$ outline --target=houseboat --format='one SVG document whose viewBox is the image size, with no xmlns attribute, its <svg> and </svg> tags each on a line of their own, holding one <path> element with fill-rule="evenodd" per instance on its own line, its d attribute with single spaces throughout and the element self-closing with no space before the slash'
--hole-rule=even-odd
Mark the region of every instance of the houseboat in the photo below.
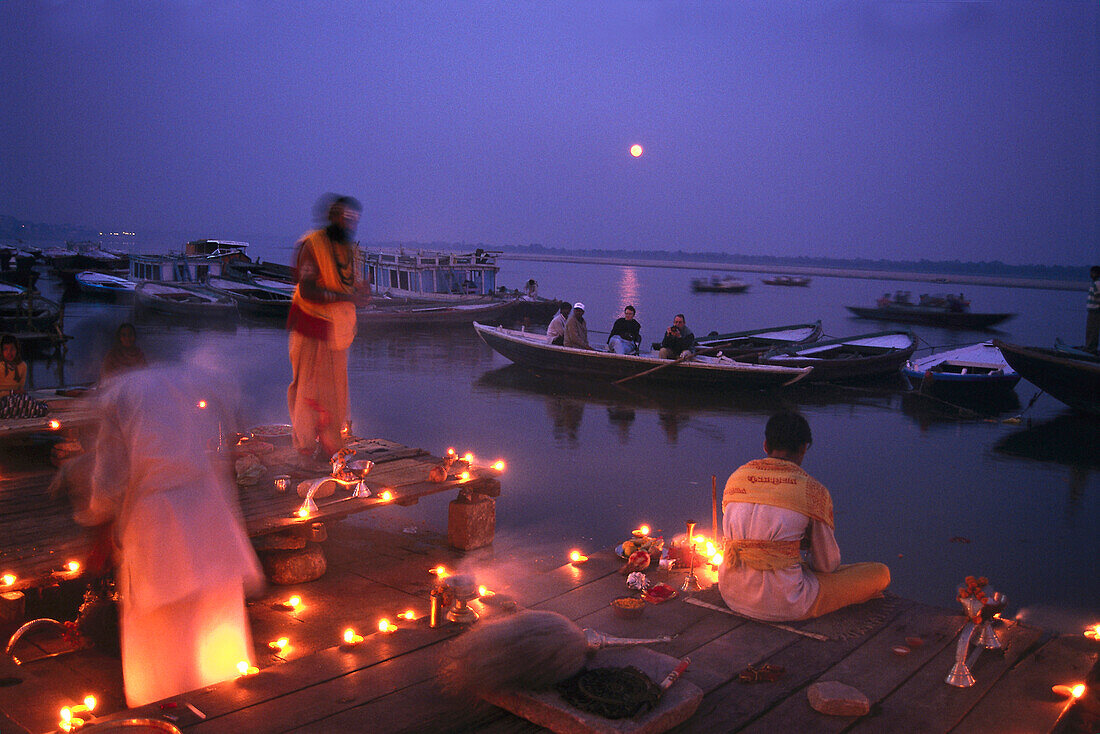
<svg viewBox="0 0 1100 734">
<path fill-rule="evenodd" d="M 401 299 L 412 302 L 419 301 L 467 303 L 497 298 L 496 276 L 500 268 L 496 263 L 497 253 L 478 249 L 472 253 L 458 254 L 436 251 L 364 251 L 362 274 L 372 285 L 372 294 L 377 298 Z"/>
</svg>

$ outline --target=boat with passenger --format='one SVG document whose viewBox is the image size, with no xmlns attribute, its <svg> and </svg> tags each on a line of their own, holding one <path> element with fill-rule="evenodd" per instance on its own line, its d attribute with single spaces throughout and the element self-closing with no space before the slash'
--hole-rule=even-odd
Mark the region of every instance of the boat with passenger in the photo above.
<svg viewBox="0 0 1100 734">
<path fill-rule="evenodd" d="M 799 276 L 777 275 L 772 277 L 765 278 L 760 281 L 764 284 L 775 286 L 809 287 L 811 280 L 809 277 Z"/>
<path fill-rule="evenodd" d="M 733 276 L 713 276 L 710 278 L 697 278 L 690 281 L 693 292 L 732 293 L 740 293 L 746 291 L 749 286 L 746 282 Z"/>
<path fill-rule="evenodd" d="M 886 294 L 878 300 L 875 307 L 847 306 L 848 310 L 860 318 L 884 321 L 921 324 L 954 329 L 986 329 L 1013 317 L 1013 313 L 980 313 L 970 311 L 970 303 L 962 294 L 939 297 L 921 296 L 919 303 L 912 303 L 909 291 L 899 291 L 893 296 Z"/>
<path fill-rule="evenodd" d="M 731 388 L 755 388 L 787 386 L 805 378 L 813 371 L 811 367 L 793 367 L 746 363 L 726 357 L 698 356 L 690 360 L 675 360 L 661 359 L 654 353 L 639 355 L 623 355 L 601 349 L 588 350 L 551 344 L 544 335 L 474 322 L 474 329 L 486 344 L 511 361 L 528 368 L 594 376 L 602 379 L 621 380 L 638 378 L 653 381 Z"/>
</svg>

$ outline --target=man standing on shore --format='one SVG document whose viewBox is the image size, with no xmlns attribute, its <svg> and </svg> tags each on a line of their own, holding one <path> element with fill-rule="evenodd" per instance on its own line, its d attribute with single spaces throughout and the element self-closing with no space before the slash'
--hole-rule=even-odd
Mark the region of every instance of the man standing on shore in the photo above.
<svg viewBox="0 0 1100 734">
<path fill-rule="evenodd" d="M 835 538 L 832 501 L 827 489 L 800 467 L 812 441 L 810 427 L 802 414 L 787 412 L 773 415 L 766 424 L 764 450 L 768 458 L 753 460 L 737 469 L 727 480 L 723 496 L 724 561 L 719 569 L 719 591 L 730 609 L 745 616 L 764 621 L 788 621 L 812 618 L 880 596 L 890 582 L 889 569 L 882 563 L 859 563 L 841 566 L 839 549 Z M 801 561 L 800 549 L 804 540 L 809 540 L 810 562 L 808 566 Z"/>
<path fill-rule="evenodd" d="M 1086 334 L 1084 349 L 1097 354 L 1100 338 L 1100 266 L 1092 266 L 1089 275 L 1091 283 L 1088 294 L 1087 307 Z"/>
<path fill-rule="evenodd" d="M 348 402 L 347 354 L 356 332 L 356 305 L 369 299 L 369 285 L 362 287 L 356 272 L 356 246 L 352 239 L 360 216 L 361 206 L 356 199 L 345 196 L 331 196 L 327 206 L 328 227 L 307 233 L 298 244 L 296 263 L 298 279 L 288 319 L 289 349 L 293 378 L 288 388 L 288 406 L 293 427 L 294 447 L 305 457 L 326 460 L 343 446 L 342 432 L 347 418 Z"/>
</svg>

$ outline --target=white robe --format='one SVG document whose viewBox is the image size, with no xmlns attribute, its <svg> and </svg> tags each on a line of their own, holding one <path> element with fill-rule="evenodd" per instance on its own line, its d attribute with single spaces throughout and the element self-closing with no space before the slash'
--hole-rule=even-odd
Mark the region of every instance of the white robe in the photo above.
<svg viewBox="0 0 1100 734">
<path fill-rule="evenodd" d="M 122 662 L 127 704 L 133 707 L 235 677 L 237 662 L 253 660 L 250 631 L 244 605 L 244 593 L 262 584 L 262 572 L 244 529 L 228 468 L 215 465 L 208 451 L 208 441 L 217 437 L 226 401 L 226 387 L 215 383 L 198 368 L 160 367 L 121 375 L 107 386 L 100 399 L 102 412 L 87 503 L 76 514 L 77 521 L 88 526 L 114 520 L 118 585 L 121 599 Z"/>
<path fill-rule="evenodd" d="M 751 618 L 767 621 L 788 621 L 803 618 L 816 601 L 820 588 L 817 578 L 802 565 L 774 571 L 756 570 L 741 562 L 732 568 L 724 562 L 719 569 L 718 585 L 721 595 L 730 609 Z M 836 570 L 840 563 L 840 552 L 833 530 L 825 524 L 793 510 L 760 504 L 734 502 L 727 505 L 723 514 L 724 537 L 731 538 L 782 541 L 798 541 L 809 530 L 811 541 L 811 564 L 814 570 L 828 573 Z"/>
</svg>

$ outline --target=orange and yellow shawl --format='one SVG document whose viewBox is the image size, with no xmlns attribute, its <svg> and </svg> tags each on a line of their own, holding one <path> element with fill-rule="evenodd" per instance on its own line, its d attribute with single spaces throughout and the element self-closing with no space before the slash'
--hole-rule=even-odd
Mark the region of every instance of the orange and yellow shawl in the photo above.
<svg viewBox="0 0 1100 734">
<path fill-rule="evenodd" d="M 826 488 L 795 463 L 781 459 L 767 458 L 751 461 L 737 469 L 726 482 L 723 497 L 723 511 L 729 503 L 738 502 L 769 505 L 794 511 L 826 524 L 830 529 L 834 527 L 832 500 Z M 761 539 L 731 539 L 726 542 L 724 552 L 725 562 L 732 567 L 740 562 L 758 570 L 776 570 L 798 564 L 800 560 L 800 541 L 776 541 Z"/>
<path fill-rule="evenodd" d="M 332 242 L 323 230 L 316 230 L 306 235 L 299 245 L 299 259 L 307 253 L 316 262 L 319 271 L 318 286 L 323 289 L 340 293 L 351 294 L 355 288 L 355 246 L 348 246 L 342 258 L 337 251 L 340 246 Z M 355 304 L 349 301 L 321 302 L 308 300 L 301 295 L 300 287 L 296 287 L 292 298 L 292 311 L 297 310 L 309 317 L 326 323 L 325 337 L 333 349 L 342 350 L 350 347 L 356 332 L 356 317 Z"/>
</svg>

